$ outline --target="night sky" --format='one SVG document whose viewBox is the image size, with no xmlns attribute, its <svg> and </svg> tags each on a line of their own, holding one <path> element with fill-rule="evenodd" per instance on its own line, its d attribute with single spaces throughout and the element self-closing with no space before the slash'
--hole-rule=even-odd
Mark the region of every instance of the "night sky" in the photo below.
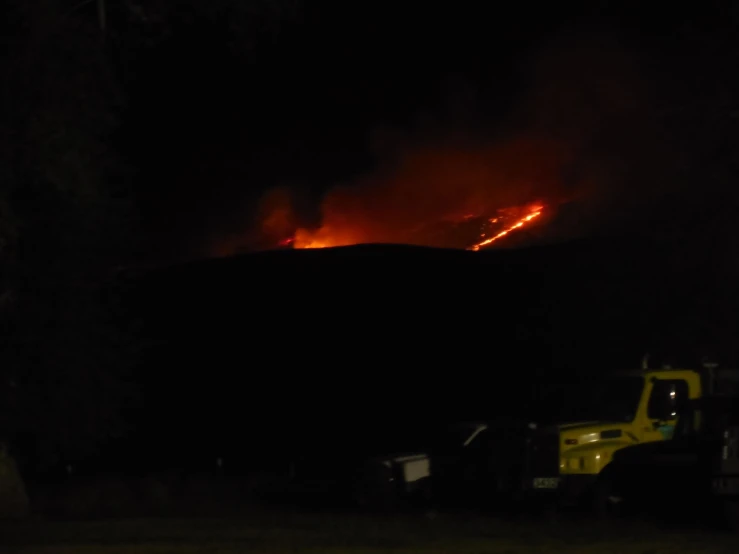
<svg viewBox="0 0 739 554">
<path fill-rule="evenodd" d="M 553 240 L 636 226 L 660 227 L 665 211 L 696 207 L 696 195 L 711 192 L 714 185 L 704 178 L 706 156 L 714 156 L 731 132 L 731 62 L 735 51 L 725 44 L 734 24 L 729 3 L 710 3 L 699 10 L 671 6 L 669 10 L 612 2 L 569 3 L 567 7 L 526 3 L 502 6 L 462 5 L 299 3 L 285 2 L 260 10 L 248 21 L 216 12 L 209 17 L 187 17 L 184 9 L 167 19 L 169 37 L 146 55 L 122 60 L 131 101 L 118 139 L 137 171 L 137 198 L 145 239 L 140 258 L 160 260 L 222 255 L 274 245 L 301 227 L 315 228 L 332 217 L 347 217 L 373 229 L 362 242 L 404 242 L 407 235 L 396 228 L 433 223 L 478 203 L 486 212 L 543 200 L 557 216 L 538 236 Z M 288 205 L 289 215 L 270 227 L 270 215 Z M 321 209 L 321 201 L 333 205 L 333 214 Z M 697 174 L 705 182 L 695 189 Z"/>
</svg>

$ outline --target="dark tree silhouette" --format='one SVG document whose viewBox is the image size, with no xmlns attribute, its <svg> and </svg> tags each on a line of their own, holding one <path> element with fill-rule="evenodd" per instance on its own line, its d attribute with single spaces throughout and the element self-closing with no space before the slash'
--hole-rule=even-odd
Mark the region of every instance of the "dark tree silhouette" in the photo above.
<svg viewBox="0 0 739 554">
<path fill-rule="evenodd" d="M 0 313 L 3 343 L 0 349 L 0 434 L 14 446 L 23 445 L 21 456 L 46 464 L 64 457 L 82 455 L 104 439 L 123 430 L 119 410 L 128 392 L 123 380 L 132 347 L 124 331 L 117 326 L 109 293 L 111 268 L 130 242 L 129 171 L 112 148 L 110 137 L 118 124 L 121 94 L 111 77 L 99 26 L 94 14 L 83 11 L 70 12 L 62 1 L 6 1 L 2 17 L 8 44 L 0 61 L 3 78 L 0 111 L 0 167 L 3 173 L 0 194 Z"/>
<path fill-rule="evenodd" d="M 0 252 L 0 439 L 17 446 L 25 457 L 43 465 L 85 455 L 107 439 L 127 429 L 121 410 L 134 391 L 127 378 L 134 364 L 140 342 L 121 324 L 120 287 L 113 270 L 137 254 L 136 222 L 133 217 L 131 185 L 146 169 L 125 161 L 116 135 L 130 107 L 130 81 L 139 76 L 143 58 L 164 48 L 192 28 L 216 27 L 226 32 L 229 49 L 246 59 L 253 58 L 256 41 L 276 36 L 283 22 L 297 14 L 298 2 L 231 1 L 69 2 L 62 0 L 10 0 L 2 5 L 2 34 L 8 41 L 0 57 Z"/>
</svg>

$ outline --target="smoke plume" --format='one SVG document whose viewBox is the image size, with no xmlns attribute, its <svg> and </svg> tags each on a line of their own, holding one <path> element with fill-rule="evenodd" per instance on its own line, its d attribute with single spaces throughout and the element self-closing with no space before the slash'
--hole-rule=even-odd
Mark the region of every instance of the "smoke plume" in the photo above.
<svg viewBox="0 0 739 554">
<path fill-rule="evenodd" d="M 294 236 L 295 247 L 344 245 L 360 243 L 404 243 L 440 246 L 438 236 L 425 230 L 437 224 L 461 222 L 471 217 L 491 217 L 505 209 L 534 204 L 545 205 L 549 218 L 541 218 L 550 238 L 588 232 L 609 214 L 618 212 L 617 201 L 644 193 L 649 180 L 635 178 L 636 169 L 656 158 L 649 120 L 651 93 L 638 57 L 612 37 L 569 33 L 542 46 L 521 62 L 521 75 L 525 85 L 517 106 L 498 127 L 484 134 L 450 126 L 396 134 L 403 138 L 379 144 L 382 154 L 373 173 L 334 187 L 325 194 L 320 205 L 320 226 L 298 228 L 294 204 L 287 189 L 269 191 L 262 200 L 257 223 L 259 235 L 268 243 Z M 556 217 L 557 208 L 567 202 L 566 219 Z"/>
</svg>

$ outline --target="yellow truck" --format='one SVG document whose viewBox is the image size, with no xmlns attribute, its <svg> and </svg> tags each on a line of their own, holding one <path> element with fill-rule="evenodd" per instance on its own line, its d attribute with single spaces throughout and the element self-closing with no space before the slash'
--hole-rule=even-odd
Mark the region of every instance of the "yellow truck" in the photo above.
<svg viewBox="0 0 739 554">
<path fill-rule="evenodd" d="M 522 488 L 527 498 L 550 502 L 558 506 L 589 506 L 602 515 L 614 508 L 619 499 L 611 494 L 609 475 L 609 463 L 617 450 L 640 443 L 670 439 L 682 409 L 689 402 L 718 389 L 736 388 L 739 381 L 739 371 L 719 369 L 714 363 L 699 369 L 648 368 L 645 360 L 641 370 L 622 371 L 590 382 L 580 383 L 569 389 L 569 397 L 561 396 L 561 413 L 565 413 L 570 402 L 574 408 L 565 420 L 571 422 L 547 425 L 529 424 L 522 468 Z"/>
</svg>

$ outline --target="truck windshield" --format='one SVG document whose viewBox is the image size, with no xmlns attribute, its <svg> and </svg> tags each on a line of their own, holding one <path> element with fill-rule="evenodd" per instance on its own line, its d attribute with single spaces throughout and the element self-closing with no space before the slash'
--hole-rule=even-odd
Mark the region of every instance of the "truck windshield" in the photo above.
<svg viewBox="0 0 739 554">
<path fill-rule="evenodd" d="M 462 449 L 467 441 L 484 429 L 484 426 L 473 424 L 459 424 L 447 426 L 439 430 L 432 440 L 432 451 L 440 453 L 448 453 L 455 452 Z"/>
<path fill-rule="evenodd" d="M 642 376 L 615 376 L 596 379 L 588 379 L 575 383 L 570 383 L 553 387 L 540 398 L 539 409 L 548 412 L 546 419 L 563 423 L 589 421 L 618 422 L 631 422 L 635 417 L 644 388 L 645 382 Z"/>
</svg>

